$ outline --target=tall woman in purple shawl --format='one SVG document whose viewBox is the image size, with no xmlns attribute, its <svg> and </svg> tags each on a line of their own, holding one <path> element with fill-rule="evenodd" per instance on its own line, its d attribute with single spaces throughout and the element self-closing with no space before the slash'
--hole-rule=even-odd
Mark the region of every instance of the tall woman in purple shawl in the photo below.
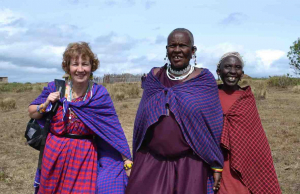
<svg viewBox="0 0 300 194">
<path fill-rule="evenodd" d="M 144 90 L 143 96 L 139 106 L 134 126 L 133 141 L 134 164 L 126 191 L 127 194 L 171 194 L 175 193 L 186 194 L 201 194 L 212 193 L 219 188 L 220 179 L 223 163 L 223 158 L 220 146 L 220 140 L 223 122 L 221 105 L 218 96 L 218 88 L 214 77 L 208 69 L 201 68 L 197 68 L 190 64 L 190 61 L 193 57 L 196 65 L 196 49 L 193 36 L 189 30 L 183 28 L 179 28 L 172 31 L 168 37 L 168 43 L 166 47 L 167 52 L 166 57 L 171 62 L 160 68 L 153 68 L 149 73 L 143 84 Z"/>
<path fill-rule="evenodd" d="M 91 50 L 88 44 L 84 42 L 69 44 L 63 55 L 62 69 L 71 76 L 66 83 L 66 89 L 65 96 L 60 99 L 60 94 L 56 90 L 54 82 L 50 82 L 47 87 L 45 87 L 40 96 L 31 103 L 28 110 L 31 118 L 38 119 L 40 124 L 43 125 L 45 113 L 51 109 L 53 103 L 59 100 L 62 104 L 51 121 L 50 132 L 47 137 L 46 144 L 43 157 L 41 170 L 37 170 L 35 181 L 36 192 L 41 193 L 111 193 L 124 193 L 127 182 L 127 176 L 124 167 L 130 167 L 131 163 L 130 159 L 131 157 L 128 145 L 114 108 L 112 101 L 106 89 L 102 86 L 93 83 L 92 78 L 92 73 L 98 68 L 99 62 L 96 56 Z"/>
</svg>

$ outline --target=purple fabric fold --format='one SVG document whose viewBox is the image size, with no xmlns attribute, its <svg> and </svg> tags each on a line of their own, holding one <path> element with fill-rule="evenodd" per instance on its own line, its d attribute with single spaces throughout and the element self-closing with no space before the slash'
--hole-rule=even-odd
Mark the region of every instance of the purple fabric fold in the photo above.
<svg viewBox="0 0 300 194">
<path fill-rule="evenodd" d="M 130 159 L 131 159 L 131 156 L 129 148 L 125 135 L 118 118 L 111 99 L 106 89 L 102 85 L 93 84 L 92 97 L 81 102 L 69 102 L 64 98 L 60 100 L 66 110 L 70 107 L 75 113 L 81 121 L 97 134 L 96 142 L 97 146 L 98 158 L 97 190 L 97 193 L 112 193 L 116 194 L 120 193 L 124 193 L 127 182 L 127 177 L 123 167 L 123 163 L 121 154 Z M 44 103 L 46 100 L 49 94 L 56 91 L 54 82 L 50 82 L 44 89 L 39 97 L 31 103 L 31 105 Z M 44 121 L 40 118 L 39 123 L 43 126 Z"/>
<path fill-rule="evenodd" d="M 181 129 L 185 139 L 194 152 L 211 167 L 223 167 L 223 157 L 220 145 L 220 141 L 223 123 L 223 115 L 218 94 L 218 90 L 216 82 L 212 74 L 207 69 L 203 69 L 199 76 L 187 81 L 168 88 L 163 85 L 153 74 L 153 69 L 152 69 L 143 84 L 144 92 L 138 110 L 134 126 L 133 141 L 133 156 L 138 151 L 144 139 L 147 129 L 153 124 L 157 122 L 160 116 L 168 114 L 167 106 L 173 114 Z M 208 193 L 212 192 L 213 179 L 210 171 L 210 175 L 208 181 Z"/>
</svg>

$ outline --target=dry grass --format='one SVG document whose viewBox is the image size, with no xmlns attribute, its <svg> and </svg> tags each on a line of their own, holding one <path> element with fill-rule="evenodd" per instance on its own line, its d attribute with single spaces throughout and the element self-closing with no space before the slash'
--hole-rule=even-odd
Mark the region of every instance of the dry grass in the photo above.
<svg viewBox="0 0 300 194">
<path fill-rule="evenodd" d="M 6 98 L 2 100 L 0 98 L 0 107 L 2 111 L 8 111 L 16 108 L 16 100 L 12 98 Z"/>
<path fill-rule="evenodd" d="M 263 100 L 257 100 L 257 106 L 259 111 L 263 126 L 266 132 L 271 148 L 276 170 L 283 193 L 286 194 L 299 193 L 300 189 L 300 165 L 300 157 L 299 153 L 300 145 L 300 101 L 299 94 L 291 91 L 291 89 L 277 89 L 272 87 L 267 89 L 267 98 Z M 0 127 L 1 131 L 0 136 L 0 193 L 7 193 L 18 194 L 20 193 L 29 194 L 33 193 L 33 181 L 37 164 L 38 152 L 26 145 L 24 135 L 26 125 L 29 119 L 27 112 L 28 104 L 39 95 L 40 91 L 35 90 L 20 93 L 10 92 L 0 93 L 0 99 L 11 98 L 16 100 L 16 105 L 17 109 L 13 109 L 7 112 L 0 111 Z M 134 121 L 140 99 L 141 93 L 140 89 L 138 97 L 130 98 L 128 92 L 123 88 L 128 88 L 132 87 L 125 84 L 110 84 L 106 85 L 108 90 L 121 91 L 126 97 L 120 101 L 114 100 L 115 107 L 129 144 L 131 148 L 132 142 L 132 133 Z M 255 92 L 261 90 L 266 83 L 259 83 L 267 81 L 255 80 L 251 80 L 243 84 L 249 84 L 254 88 Z M 140 87 L 139 83 L 136 83 L 136 87 Z M 32 84 L 33 88 L 37 87 Z"/>
<path fill-rule="evenodd" d="M 296 93 L 300 93 L 300 85 L 298 85 L 291 88 L 292 93 L 293 92 Z"/>
<path fill-rule="evenodd" d="M 105 86 L 111 97 L 113 101 L 122 101 L 126 99 L 139 98 L 142 91 L 140 84 L 141 83 L 114 83 L 110 84 L 103 84 L 103 86 Z"/>
</svg>

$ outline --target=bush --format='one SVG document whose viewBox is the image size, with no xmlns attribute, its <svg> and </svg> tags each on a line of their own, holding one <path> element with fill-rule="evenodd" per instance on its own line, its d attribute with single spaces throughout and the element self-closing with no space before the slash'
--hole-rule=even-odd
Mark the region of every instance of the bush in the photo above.
<svg viewBox="0 0 300 194">
<path fill-rule="evenodd" d="M 19 83 L 13 82 L 15 83 L 8 83 L 0 84 L 0 91 L 3 92 L 19 92 L 32 91 L 33 88 L 31 84 L 25 84 Z"/>
<path fill-rule="evenodd" d="M 262 81 L 263 82 L 259 82 L 255 84 L 252 84 L 251 86 L 254 96 L 256 100 L 263 100 L 267 98 L 267 88 L 266 83 Z"/>
<path fill-rule="evenodd" d="M 300 93 L 300 85 L 296 85 L 298 86 L 294 86 L 292 89 L 292 92 L 296 93 Z"/>
<path fill-rule="evenodd" d="M 16 101 L 14 99 L 10 98 L 6 98 L 2 100 L 0 100 L 0 108 L 5 111 L 8 111 L 16 108 Z"/>
<path fill-rule="evenodd" d="M 114 95 L 114 99 L 118 100 L 116 101 L 121 101 L 125 99 L 125 94 L 120 92 L 118 93 L 117 93 Z"/>
<path fill-rule="evenodd" d="M 131 85 L 128 89 L 127 87 L 126 93 L 128 94 L 129 98 L 135 98 L 139 97 L 140 87 L 135 84 L 136 85 Z"/>
<path fill-rule="evenodd" d="M 285 76 L 274 76 L 269 78 L 267 82 L 268 84 L 268 86 L 274 87 L 287 88 L 289 86 L 293 86 L 300 85 L 300 79 L 298 78 L 294 78 L 287 76 L 283 75 Z"/>
</svg>

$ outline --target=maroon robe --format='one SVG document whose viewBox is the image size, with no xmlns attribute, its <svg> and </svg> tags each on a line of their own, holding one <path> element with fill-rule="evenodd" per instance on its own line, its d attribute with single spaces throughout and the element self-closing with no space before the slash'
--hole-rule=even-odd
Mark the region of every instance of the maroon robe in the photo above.
<svg viewBox="0 0 300 194">
<path fill-rule="evenodd" d="M 170 112 L 169 116 L 161 116 L 158 122 L 148 128 L 145 138 L 141 147 L 137 152 L 134 159 L 134 165 L 130 176 L 128 185 L 126 189 L 126 194 L 181 194 L 185 193 L 194 194 L 203 194 L 207 193 L 207 182 L 209 166 L 194 153 L 186 141 L 178 124 L 172 112 Z M 180 81 L 173 81 L 168 78 L 165 69 L 162 67 L 156 75 L 162 84 L 167 87 L 171 87 L 182 82 Z"/>
</svg>

